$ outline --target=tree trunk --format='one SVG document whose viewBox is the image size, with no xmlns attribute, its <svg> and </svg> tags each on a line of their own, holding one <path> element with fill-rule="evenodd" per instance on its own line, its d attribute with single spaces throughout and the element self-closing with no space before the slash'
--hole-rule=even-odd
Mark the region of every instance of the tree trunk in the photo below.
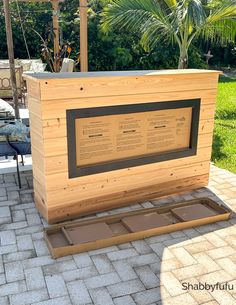
<svg viewBox="0 0 236 305">
<path fill-rule="evenodd" d="M 9 0 L 4 0 L 4 6 L 5 20 L 6 32 L 7 42 L 8 54 L 10 70 L 11 84 L 12 91 L 14 104 L 15 112 L 15 116 L 17 119 L 20 118 L 19 111 L 18 97 L 16 81 L 16 75 L 14 57 L 14 51 L 12 33 L 11 19 L 10 16 Z"/>
<path fill-rule="evenodd" d="M 181 49 L 180 50 L 180 54 L 179 58 L 178 69 L 187 69 L 188 67 L 188 49 L 184 48 L 183 48 Z"/>
</svg>

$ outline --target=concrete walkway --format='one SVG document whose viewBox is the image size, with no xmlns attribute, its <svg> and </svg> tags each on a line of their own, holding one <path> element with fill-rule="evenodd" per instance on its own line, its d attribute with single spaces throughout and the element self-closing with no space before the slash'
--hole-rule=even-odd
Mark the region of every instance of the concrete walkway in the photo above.
<svg viewBox="0 0 236 305">
<path fill-rule="evenodd" d="M 55 260 L 51 258 L 43 238 L 42 230 L 47 224 L 38 214 L 33 202 L 32 174 L 30 170 L 22 174 L 23 190 L 18 190 L 15 174 L 0 174 L 0 305 L 21 305 L 25 304 L 44 305 L 87 305 L 91 304 L 100 305 L 149 305 L 153 304 L 174 305 L 182 304 L 227 305 L 236 305 L 236 217 L 228 221 L 149 238 L 142 240 L 76 255 L 66 257 Z M 162 203 L 179 201 L 202 197 L 209 197 L 215 200 L 224 202 L 236 211 L 236 175 L 212 166 L 211 171 L 211 178 L 209 187 L 200 189 L 193 192 L 164 198 L 108 212 L 111 214 L 129 210 L 149 207 Z M 209 285 L 202 290 L 198 283 Z M 214 290 L 210 285 L 217 285 Z"/>
</svg>

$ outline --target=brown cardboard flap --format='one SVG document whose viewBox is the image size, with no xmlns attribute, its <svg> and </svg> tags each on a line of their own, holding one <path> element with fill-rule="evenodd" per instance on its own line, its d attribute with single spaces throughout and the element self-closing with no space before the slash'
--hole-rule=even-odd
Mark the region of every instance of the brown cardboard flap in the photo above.
<svg viewBox="0 0 236 305">
<path fill-rule="evenodd" d="M 70 228 L 66 230 L 68 235 L 74 244 L 79 244 L 99 240 L 97 239 L 102 239 L 106 238 L 113 237 L 113 233 L 109 226 L 105 223 L 101 223 L 91 224 L 82 226 L 80 227 Z"/>
<path fill-rule="evenodd" d="M 151 214 L 137 215 L 133 216 L 125 217 L 122 219 L 122 223 L 132 232 L 137 232 L 141 231 L 155 228 L 170 225 L 171 223 L 166 217 L 162 215 L 158 215 L 157 213 L 149 213 Z"/>
<path fill-rule="evenodd" d="M 217 213 L 218 212 L 214 211 L 208 207 L 205 206 L 201 204 L 194 204 L 194 205 L 176 208 L 172 209 L 171 211 L 173 214 L 175 216 L 181 220 L 184 221 L 189 221 L 193 220 L 200 219 L 207 217 L 215 216 Z"/>
</svg>

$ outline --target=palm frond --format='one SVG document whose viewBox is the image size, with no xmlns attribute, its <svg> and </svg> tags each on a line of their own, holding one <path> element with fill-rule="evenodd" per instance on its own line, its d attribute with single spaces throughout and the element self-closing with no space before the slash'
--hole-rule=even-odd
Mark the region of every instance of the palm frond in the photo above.
<svg viewBox="0 0 236 305">
<path fill-rule="evenodd" d="M 141 23 L 148 18 L 152 18 L 152 12 L 153 8 L 147 5 L 146 6 L 146 1 L 142 1 L 136 0 L 133 2 L 122 0 L 111 0 L 111 1 L 104 10 L 102 14 L 102 28 L 105 32 L 109 32 L 112 27 L 119 26 L 119 28 L 124 28 L 128 26 L 132 29 L 136 27 L 136 25 Z"/>
<path fill-rule="evenodd" d="M 130 31 L 137 32 L 142 36 L 141 41 L 146 49 L 149 49 L 154 46 L 154 41 L 158 41 L 158 38 L 153 39 L 153 35 L 159 33 L 160 37 L 163 37 L 163 33 L 167 34 L 170 36 L 174 35 L 175 29 L 172 24 L 169 12 L 167 13 L 161 4 L 159 0 L 135 0 L 131 1 L 125 0 L 112 0 L 110 4 L 104 11 L 102 18 L 102 28 L 105 32 L 109 32 L 113 28 L 124 28 Z M 147 35 L 151 35 L 149 39 Z M 158 29 L 154 29 L 155 26 Z"/>
<path fill-rule="evenodd" d="M 202 27 L 199 28 L 199 34 L 203 35 L 205 39 L 215 40 L 224 43 L 228 41 L 236 41 L 236 2 L 229 0 L 223 0 L 222 3 L 218 3 L 218 5 L 211 9 L 205 23 Z"/>
<path fill-rule="evenodd" d="M 121 29 L 125 28 L 131 31 L 137 31 L 143 24 L 147 19 L 153 19 L 153 17 L 152 13 L 146 11 L 140 10 L 131 10 L 133 9 L 125 10 L 117 10 L 113 8 L 110 9 L 105 11 L 102 17 L 102 28 L 105 32 L 109 32 L 115 29 Z"/>
<path fill-rule="evenodd" d="M 236 40 L 236 20 L 233 20 L 228 19 L 224 20 L 220 20 L 216 22 L 213 23 L 215 24 L 209 24 L 206 26 L 204 28 L 201 32 L 201 36 L 202 36 L 207 40 L 215 41 L 225 44 L 223 43 L 230 42 L 235 42 Z"/>
<path fill-rule="evenodd" d="M 175 9 L 176 8 L 178 3 L 177 4 L 177 0 L 163 0 L 170 9 Z"/>
<path fill-rule="evenodd" d="M 145 30 L 141 28 L 141 32 L 143 33 L 141 39 L 141 43 L 146 51 L 149 51 L 153 49 L 159 41 L 169 41 L 173 43 L 175 38 L 175 34 L 171 28 L 170 27 L 162 26 L 164 25 L 158 21 L 160 20 L 156 19 L 155 20 L 151 22 L 147 22 L 142 26 L 146 29 Z"/>
<path fill-rule="evenodd" d="M 124 28 L 129 31 L 134 32 L 139 34 L 143 47 L 147 50 L 153 49 L 160 40 L 168 40 L 177 42 L 180 50 L 180 56 L 184 55 L 186 61 L 189 46 L 194 38 L 198 35 L 202 35 L 205 39 L 218 40 L 223 43 L 227 41 L 235 41 L 236 35 L 236 4 L 235 0 L 108 0 L 109 3 L 103 12 L 101 26 L 105 33 L 115 29 L 120 29 Z"/>
<path fill-rule="evenodd" d="M 211 10 L 207 20 L 208 25 L 210 23 L 216 22 L 220 20 L 227 19 L 231 19 L 236 18 L 236 2 L 234 1 L 229 0 L 225 1 L 223 0 L 218 6 L 213 9 L 215 10 Z"/>
<path fill-rule="evenodd" d="M 190 0 L 187 7 L 187 15 L 189 22 L 193 28 L 197 28 L 201 26 L 204 22 L 205 23 L 207 16 L 203 5 L 201 0 Z"/>
</svg>

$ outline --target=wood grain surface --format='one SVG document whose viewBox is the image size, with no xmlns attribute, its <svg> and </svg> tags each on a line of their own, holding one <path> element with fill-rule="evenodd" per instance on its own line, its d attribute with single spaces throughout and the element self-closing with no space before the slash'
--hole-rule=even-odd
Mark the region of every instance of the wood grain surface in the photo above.
<svg viewBox="0 0 236 305">
<path fill-rule="evenodd" d="M 174 70 L 148 73 L 138 72 L 123 75 L 119 73 L 109 74 L 78 74 L 66 77 L 53 75 L 47 78 L 46 76 L 26 77 L 29 94 L 29 105 L 32 147 L 34 185 L 36 206 L 50 223 L 129 204 L 148 199 L 204 186 L 208 183 L 211 152 L 215 105 L 217 91 L 218 71 L 212 71 L 192 70 L 179 72 Z M 128 168 L 86 176 L 69 179 L 68 173 L 67 129 L 66 124 L 66 110 L 73 109 L 117 105 L 121 105 L 194 99 L 200 98 L 201 102 L 197 154 L 189 157 Z"/>
</svg>

